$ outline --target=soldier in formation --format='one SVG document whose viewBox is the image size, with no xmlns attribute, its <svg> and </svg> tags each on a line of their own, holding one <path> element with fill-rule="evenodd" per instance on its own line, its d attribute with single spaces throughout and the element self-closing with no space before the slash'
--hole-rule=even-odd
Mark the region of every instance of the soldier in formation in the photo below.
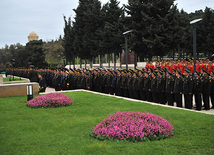
<svg viewBox="0 0 214 155">
<path fill-rule="evenodd" d="M 192 60 L 185 62 L 187 61 L 181 61 L 164 61 L 160 63 L 159 62 L 154 65 L 150 62 L 147 63 L 146 67 L 141 70 L 137 70 L 107 69 L 96 68 L 90 69 L 26 69 L 22 68 L 14 69 L 14 74 L 18 76 L 31 78 L 40 83 L 41 83 L 41 88 L 52 87 L 57 91 L 64 90 L 83 89 L 95 91 L 103 93 L 131 98 L 162 104 L 167 104 L 171 106 L 183 107 L 189 109 L 193 109 L 193 96 L 196 104 L 196 110 L 201 110 L 203 106 L 206 111 L 213 107 L 214 103 L 214 62 L 204 61 L 206 62 L 197 61 L 197 70 L 193 75 L 192 64 Z M 7 69 L 7 74 L 11 73 L 11 69 Z M 182 96 L 184 96 L 184 105 L 182 101 Z M 212 107 L 210 107 L 210 101 L 211 99 Z M 38 79 L 34 77 L 38 75 Z"/>
</svg>

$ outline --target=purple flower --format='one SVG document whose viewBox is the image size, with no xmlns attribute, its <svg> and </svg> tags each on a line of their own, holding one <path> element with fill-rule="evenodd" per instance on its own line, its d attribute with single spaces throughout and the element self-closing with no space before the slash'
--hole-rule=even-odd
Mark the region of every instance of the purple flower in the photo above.
<svg viewBox="0 0 214 155">
<path fill-rule="evenodd" d="M 116 114 L 114 114 L 108 117 L 99 123 L 92 131 L 95 135 L 107 136 L 107 137 L 115 139 L 130 139 L 134 138 L 135 139 L 139 138 L 142 139 L 145 137 L 152 137 L 165 136 L 162 138 L 165 138 L 173 135 L 173 131 L 174 129 L 173 125 L 163 118 L 157 115 L 151 114 L 152 113 L 132 112 L 121 112 L 117 111 Z"/>
<path fill-rule="evenodd" d="M 62 93 L 51 93 L 44 95 L 35 97 L 35 98 L 29 101 L 27 101 L 27 105 L 34 108 L 45 107 L 57 107 L 70 105 L 72 104 L 72 100 L 69 97 Z"/>
</svg>

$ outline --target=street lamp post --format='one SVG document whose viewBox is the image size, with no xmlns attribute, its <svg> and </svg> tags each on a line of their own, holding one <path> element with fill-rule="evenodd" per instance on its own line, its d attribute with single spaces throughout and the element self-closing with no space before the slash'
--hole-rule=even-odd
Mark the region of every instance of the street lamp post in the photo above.
<svg viewBox="0 0 214 155">
<path fill-rule="evenodd" d="M 133 31 L 131 30 L 124 32 L 123 34 L 125 38 L 125 45 L 126 59 L 126 70 L 128 70 L 128 38 L 127 34 Z"/>
<path fill-rule="evenodd" d="M 196 19 L 190 22 L 190 24 L 193 24 L 193 57 L 194 61 L 193 59 L 194 63 L 194 74 L 196 70 L 196 27 L 195 23 L 196 23 L 202 20 L 200 17 L 200 19 Z"/>
</svg>

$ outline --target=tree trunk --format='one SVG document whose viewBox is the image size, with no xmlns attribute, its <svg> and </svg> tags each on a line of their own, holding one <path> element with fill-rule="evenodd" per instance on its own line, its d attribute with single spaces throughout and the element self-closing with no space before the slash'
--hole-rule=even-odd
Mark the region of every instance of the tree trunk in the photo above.
<svg viewBox="0 0 214 155">
<path fill-rule="evenodd" d="M 136 69 L 137 63 L 137 55 L 135 51 L 134 53 L 134 69 Z"/>
<path fill-rule="evenodd" d="M 107 65 L 108 61 L 108 57 L 107 59 L 108 55 L 106 54 L 105 53 L 106 62 L 105 62 Z"/>
<path fill-rule="evenodd" d="M 94 67 L 93 66 L 93 58 L 91 56 L 89 61 L 90 65 L 90 68 Z"/>
<path fill-rule="evenodd" d="M 182 55 L 181 51 L 180 50 L 180 46 L 178 44 L 178 49 L 179 57 L 177 58 L 181 59 Z"/>
<path fill-rule="evenodd" d="M 71 61 L 69 61 L 69 67 L 71 70 Z"/>
<path fill-rule="evenodd" d="M 173 49 L 173 61 L 174 59 L 175 53 Z"/>
<path fill-rule="evenodd" d="M 75 69 L 75 57 L 73 57 L 73 69 Z"/>
<path fill-rule="evenodd" d="M 151 61 L 152 61 L 152 55 L 149 54 L 148 56 L 148 60 Z"/>
<path fill-rule="evenodd" d="M 116 53 L 113 53 L 114 66 L 114 70 L 116 70 Z"/>
<path fill-rule="evenodd" d="M 82 58 L 80 56 L 80 68 L 82 68 Z"/>
<path fill-rule="evenodd" d="M 122 68 L 122 64 L 121 57 L 121 53 L 119 53 L 119 57 L 120 63 L 119 61 L 120 65 L 121 70 Z"/>
<path fill-rule="evenodd" d="M 84 59 L 85 68 L 87 68 L 86 63 L 86 59 Z"/>
<path fill-rule="evenodd" d="M 182 50 L 183 54 L 183 60 L 184 58 L 184 50 Z"/>
<path fill-rule="evenodd" d="M 103 55 L 100 55 L 100 68 L 103 68 Z"/>
<path fill-rule="evenodd" d="M 111 54 L 107 55 L 109 56 L 108 59 L 108 68 L 110 68 L 110 60 Z"/>
</svg>

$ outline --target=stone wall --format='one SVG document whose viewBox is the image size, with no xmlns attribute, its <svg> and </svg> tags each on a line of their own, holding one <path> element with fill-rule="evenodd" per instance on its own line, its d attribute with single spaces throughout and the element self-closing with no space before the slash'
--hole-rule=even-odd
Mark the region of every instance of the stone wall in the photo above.
<svg viewBox="0 0 214 155">
<path fill-rule="evenodd" d="M 0 97 L 4 97 L 17 96 L 27 96 L 27 86 L 28 84 L 32 84 L 33 88 L 33 95 L 37 95 L 39 90 L 39 84 L 35 82 L 31 82 L 33 83 L 22 83 L 6 84 L 0 84 Z"/>
</svg>

